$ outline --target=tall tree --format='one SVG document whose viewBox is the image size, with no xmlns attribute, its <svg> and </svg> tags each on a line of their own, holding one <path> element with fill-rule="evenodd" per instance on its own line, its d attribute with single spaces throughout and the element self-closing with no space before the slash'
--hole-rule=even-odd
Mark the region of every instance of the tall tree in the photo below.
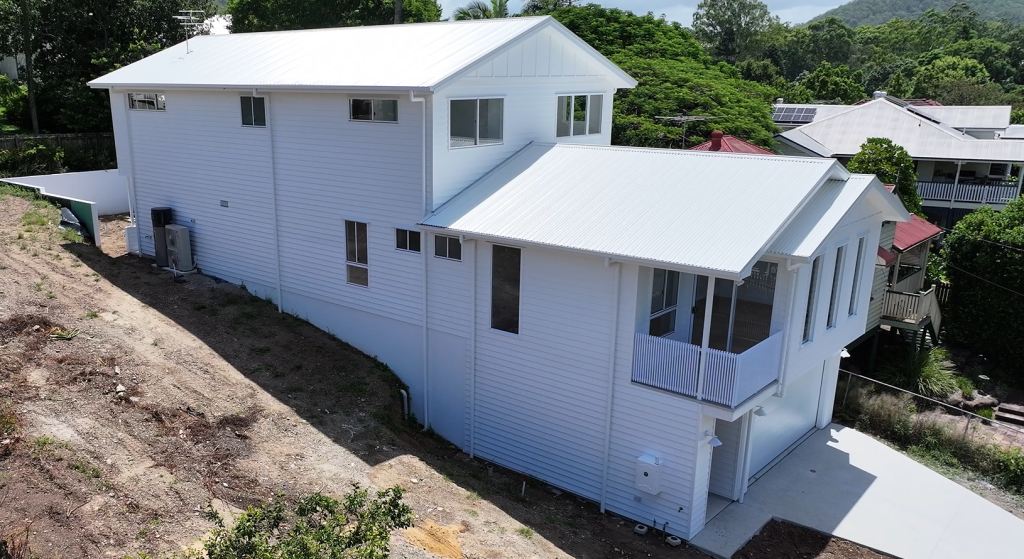
<svg viewBox="0 0 1024 559">
<path fill-rule="evenodd" d="M 732 63 L 754 56 L 763 45 L 763 34 L 779 19 L 771 15 L 766 5 L 758 0 L 701 0 L 693 16 L 693 31 L 696 38 L 716 59 Z"/>
<path fill-rule="evenodd" d="M 490 0 L 489 4 L 481 0 L 473 0 L 465 6 L 457 8 L 453 13 L 453 19 L 460 20 L 487 19 L 512 17 L 508 9 L 508 0 Z"/>
<path fill-rule="evenodd" d="M 231 32 L 249 32 L 308 29 L 394 23 L 398 21 L 406 23 L 440 20 L 441 9 L 435 0 L 227 0 L 227 11 L 232 17 Z"/>
<path fill-rule="evenodd" d="M 904 148 L 885 138 L 870 138 L 861 146 L 861 150 L 845 165 L 849 171 L 856 173 L 875 174 L 884 184 L 891 184 L 895 186 L 895 191 L 909 211 L 917 214 L 921 214 L 921 200 L 917 190 L 917 177 L 913 160 Z"/>
<path fill-rule="evenodd" d="M 821 62 L 818 67 L 801 81 L 800 85 L 807 89 L 815 100 L 830 102 L 852 103 L 865 97 L 863 88 L 861 84 L 862 76 L 860 71 L 851 71 L 846 65 L 833 66 L 827 62 Z"/>
</svg>

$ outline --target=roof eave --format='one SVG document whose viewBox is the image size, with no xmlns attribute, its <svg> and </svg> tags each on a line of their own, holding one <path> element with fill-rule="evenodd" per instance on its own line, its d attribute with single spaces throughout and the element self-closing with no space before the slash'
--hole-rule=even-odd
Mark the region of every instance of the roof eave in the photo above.
<svg viewBox="0 0 1024 559">
<path fill-rule="evenodd" d="M 301 91 L 306 92 L 317 91 L 326 92 L 349 91 L 387 91 L 404 92 L 408 91 L 433 92 L 434 87 L 421 85 L 415 86 L 400 86 L 396 85 L 386 86 L 325 85 L 259 84 L 171 84 L 149 83 L 99 83 L 95 80 L 86 84 L 92 89 L 127 89 L 150 90 L 173 90 L 180 91 L 191 90 L 214 91 L 249 91 L 253 90 L 274 91 Z"/>
</svg>

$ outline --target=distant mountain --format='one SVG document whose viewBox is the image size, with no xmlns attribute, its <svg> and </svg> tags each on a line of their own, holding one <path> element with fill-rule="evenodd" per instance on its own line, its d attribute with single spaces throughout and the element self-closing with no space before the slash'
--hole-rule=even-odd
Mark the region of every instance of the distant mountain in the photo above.
<svg viewBox="0 0 1024 559">
<path fill-rule="evenodd" d="M 850 26 L 855 27 L 866 24 L 878 25 L 897 17 L 905 19 L 914 19 L 930 9 L 945 11 L 957 1 L 955 0 L 853 0 L 818 16 L 810 21 L 815 21 L 831 15 L 838 17 Z M 1005 18 L 1014 23 L 1024 23 L 1024 0 L 972 0 L 967 3 L 980 14 L 981 19 L 995 21 Z"/>
</svg>

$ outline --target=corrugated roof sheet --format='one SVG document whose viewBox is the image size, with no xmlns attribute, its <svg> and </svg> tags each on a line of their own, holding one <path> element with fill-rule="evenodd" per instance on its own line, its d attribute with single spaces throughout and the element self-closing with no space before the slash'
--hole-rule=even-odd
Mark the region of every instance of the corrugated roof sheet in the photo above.
<svg viewBox="0 0 1024 559">
<path fill-rule="evenodd" d="M 1024 139 L 1024 125 L 1011 125 L 1006 128 L 1006 130 L 1001 134 L 1001 138 L 1006 139 Z"/>
<path fill-rule="evenodd" d="M 896 262 L 896 257 L 890 252 L 886 249 L 881 246 L 877 247 L 876 261 L 876 265 L 882 265 L 887 266 L 891 265 Z"/>
<path fill-rule="evenodd" d="M 334 28 L 294 31 L 197 36 L 189 40 L 190 53 L 186 54 L 186 44 L 181 43 L 90 82 L 92 87 L 317 87 L 430 89 L 519 38 L 545 26 L 559 29 L 607 65 L 610 75 L 635 83 L 624 73 L 549 16 L 413 24 Z"/>
<path fill-rule="evenodd" d="M 721 276 L 742 277 L 797 210 L 827 177 L 848 175 L 837 162 L 827 159 L 714 153 L 710 152 L 532 143 L 438 209 L 423 225 L 448 229 L 454 232 L 538 244 L 717 272 Z"/>
<path fill-rule="evenodd" d="M 941 234 L 942 230 L 924 219 L 916 215 L 912 215 L 909 222 L 899 222 L 896 224 L 893 248 L 902 252 L 924 241 Z"/>
<path fill-rule="evenodd" d="M 716 151 L 720 153 L 741 153 L 746 154 L 775 155 L 775 153 L 731 135 L 723 135 L 721 139 L 720 149 L 716 150 L 712 150 L 713 141 L 710 140 L 704 143 L 689 148 L 690 150 L 699 151 Z"/>
<path fill-rule="evenodd" d="M 852 156 L 859 152 L 862 144 L 870 137 L 884 137 L 905 148 L 914 159 L 926 159 L 1023 162 L 1024 158 L 1024 143 L 977 139 L 899 107 L 883 99 L 876 99 L 845 112 L 781 133 L 779 137 L 825 156 Z M 828 153 L 821 153 L 821 145 Z"/>
<path fill-rule="evenodd" d="M 935 119 L 953 128 L 962 129 L 1004 129 L 1010 125 L 1011 106 L 911 106 L 907 110 L 915 111 Z"/>
<path fill-rule="evenodd" d="M 832 180 L 826 181 L 778 238 L 769 246 L 769 252 L 782 255 L 809 259 L 847 213 L 872 185 L 883 188 L 881 184 L 874 175 L 853 174 L 846 180 Z"/>
</svg>

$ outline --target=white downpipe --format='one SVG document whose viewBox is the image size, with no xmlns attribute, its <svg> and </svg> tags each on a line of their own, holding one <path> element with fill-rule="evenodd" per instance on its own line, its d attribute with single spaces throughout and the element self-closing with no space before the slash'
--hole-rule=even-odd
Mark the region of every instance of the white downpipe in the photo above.
<svg viewBox="0 0 1024 559">
<path fill-rule="evenodd" d="M 788 323 L 783 333 L 782 348 L 779 365 L 778 383 L 775 396 L 782 398 L 785 393 L 786 367 L 793 328 L 797 325 L 795 317 L 796 305 L 797 286 L 799 279 L 798 275 L 791 275 L 791 281 L 789 302 L 790 308 L 790 315 Z M 804 265 L 799 263 L 794 265 L 790 259 L 786 259 L 786 270 L 789 272 L 794 272 Z"/>
<path fill-rule="evenodd" d="M 276 170 L 272 124 L 272 102 L 270 94 L 265 94 L 266 104 L 266 127 L 269 140 L 270 179 L 271 185 L 274 238 L 274 248 L 277 295 L 277 305 L 279 313 L 283 311 L 283 295 L 281 275 L 280 246 L 279 238 L 277 192 L 276 183 Z M 253 97 L 257 97 L 257 90 L 253 88 Z"/>
<path fill-rule="evenodd" d="M 128 108 L 128 96 L 123 91 L 121 95 L 125 113 L 125 126 L 127 133 L 128 157 L 131 168 L 131 174 L 128 178 L 128 182 L 130 214 L 130 224 L 135 226 L 136 241 L 137 251 L 136 255 L 141 257 L 142 253 L 141 246 L 141 241 L 142 235 L 139 227 L 137 202 L 135 189 L 134 176 L 136 168 L 134 157 L 134 153 L 131 114 Z"/>
<path fill-rule="evenodd" d="M 605 438 L 602 473 L 602 490 L 600 504 L 600 511 L 604 514 L 607 491 L 607 482 L 609 462 L 611 424 L 614 392 L 615 367 L 617 343 L 618 318 L 620 299 L 621 263 L 606 259 L 604 264 L 608 267 L 615 265 L 615 273 L 614 288 L 615 294 L 611 321 L 611 336 L 606 397 L 606 415 Z"/>
<path fill-rule="evenodd" d="M 407 420 L 409 415 L 409 403 L 408 394 L 405 389 L 400 389 L 399 391 L 402 398 L 403 410 L 403 419 Z"/>
<path fill-rule="evenodd" d="M 470 401 L 471 410 L 470 425 L 470 447 L 469 452 L 470 458 L 475 458 L 475 427 L 476 409 L 475 405 L 476 357 L 477 308 L 477 240 L 472 240 L 473 248 L 472 252 L 471 285 L 470 346 L 470 386 L 471 390 Z"/>
<path fill-rule="evenodd" d="M 710 336 L 713 309 L 715 284 L 716 278 L 708 275 L 704 320 L 702 327 L 702 334 L 701 357 L 699 363 L 698 373 L 697 392 L 696 396 L 697 400 L 702 400 L 705 376 L 706 364 L 708 357 L 708 351 Z"/>
<path fill-rule="evenodd" d="M 429 429 L 429 373 L 428 330 L 428 262 L 427 256 L 428 236 L 424 231 L 421 247 L 422 262 L 422 354 L 424 414 L 423 421 L 424 430 Z M 414 91 L 410 90 L 409 95 L 410 102 L 421 103 L 421 213 L 424 218 L 428 215 L 426 184 L 426 115 L 425 98 L 415 97 Z"/>
<path fill-rule="evenodd" d="M 743 452 L 741 468 L 741 474 L 742 476 L 740 484 L 738 502 L 742 504 L 748 488 L 750 475 L 749 471 L 750 465 L 750 457 L 752 452 L 753 430 L 753 423 L 756 417 L 752 410 L 747 412 L 743 437 Z"/>
</svg>

